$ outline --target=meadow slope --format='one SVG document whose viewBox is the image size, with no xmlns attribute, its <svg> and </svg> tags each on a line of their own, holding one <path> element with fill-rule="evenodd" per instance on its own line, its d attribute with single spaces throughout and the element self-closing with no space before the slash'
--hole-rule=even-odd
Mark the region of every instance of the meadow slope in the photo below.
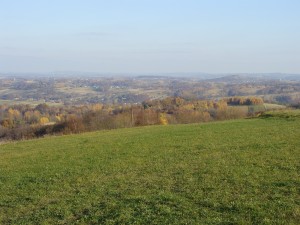
<svg viewBox="0 0 300 225">
<path fill-rule="evenodd" d="M 277 117 L 267 116 L 262 119 L 250 119 L 202 124 L 141 127 L 46 138 L 0 145 L 0 224 L 180 224 L 300 224 L 300 117 Z"/>
</svg>

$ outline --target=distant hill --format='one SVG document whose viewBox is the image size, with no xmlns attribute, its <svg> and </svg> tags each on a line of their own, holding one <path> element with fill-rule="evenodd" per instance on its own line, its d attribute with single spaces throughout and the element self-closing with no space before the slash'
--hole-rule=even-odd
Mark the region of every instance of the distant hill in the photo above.
<svg viewBox="0 0 300 225">
<path fill-rule="evenodd" d="M 283 79 L 294 81 L 300 81 L 300 75 L 290 75 L 292 76 L 288 76 Z"/>
<path fill-rule="evenodd" d="M 215 82 L 222 82 L 239 83 L 252 82 L 256 80 L 260 80 L 260 78 L 247 76 L 248 75 L 230 75 L 226 76 L 216 78 L 210 79 L 209 79 L 206 81 Z"/>
<path fill-rule="evenodd" d="M 219 77 L 211 79 L 207 79 L 207 81 L 214 82 L 218 82 L 239 83 L 246 83 L 261 82 L 269 80 L 295 80 L 299 81 L 300 79 L 300 75 L 280 74 L 275 73 L 273 74 L 242 74 L 230 75 L 226 75 Z"/>
<path fill-rule="evenodd" d="M 261 118 L 201 124 L 164 126 L 153 126 L 88 133 L 3 144 L 0 147 L 0 224 L 225 224 L 229 223 L 242 224 L 297 224 L 299 220 L 299 199 L 300 176 L 299 172 L 300 158 L 300 149 L 299 142 L 300 124 L 299 111 L 287 112 L 273 114 L 264 114 Z"/>
</svg>

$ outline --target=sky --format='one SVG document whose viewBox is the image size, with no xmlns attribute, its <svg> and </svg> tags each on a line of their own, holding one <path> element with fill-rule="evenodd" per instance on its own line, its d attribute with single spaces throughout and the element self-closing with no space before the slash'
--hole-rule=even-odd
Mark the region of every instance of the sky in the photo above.
<svg viewBox="0 0 300 225">
<path fill-rule="evenodd" d="M 273 72 L 290 73 L 300 73 L 300 0 L 294 0 L 25 0 L 0 0 L 0 72 L 17 72 L 21 73 L 30 72 L 39 73 L 71 71 L 111 73 L 169 73 L 194 72 L 217 73 L 269 73 Z"/>
</svg>

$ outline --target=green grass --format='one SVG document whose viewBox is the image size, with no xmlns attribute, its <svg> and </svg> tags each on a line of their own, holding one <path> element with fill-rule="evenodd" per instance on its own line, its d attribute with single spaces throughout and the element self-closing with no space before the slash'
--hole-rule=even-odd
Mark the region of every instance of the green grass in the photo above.
<svg viewBox="0 0 300 225">
<path fill-rule="evenodd" d="M 287 106 L 277 104 L 265 103 L 263 104 L 266 110 L 274 110 L 285 109 L 286 107 Z"/>
<path fill-rule="evenodd" d="M 264 118 L 279 118 L 289 120 L 294 120 L 300 119 L 300 110 L 278 110 L 274 111 L 270 111 L 262 113 L 259 117 Z"/>
<path fill-rule="evenodd" d="M 265 119 L 251 119 L 202 124 L 167 126 L 156 126 L 106 131 L 40 139 L 0 145 L 0 224 L 300 224 L 300 119 L 296 117 L 292 120 L 281 117 L 269 117 Z"/>
</svg>

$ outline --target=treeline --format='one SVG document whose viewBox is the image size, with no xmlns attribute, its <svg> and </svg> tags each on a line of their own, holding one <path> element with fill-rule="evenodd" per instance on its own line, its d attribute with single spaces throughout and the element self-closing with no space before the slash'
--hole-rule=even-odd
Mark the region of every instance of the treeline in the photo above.
<svg viewBox="0 0 300 225">
<path fill-rule="evenodd" d="M 231 98 L 227 98 L 226 100 L 229 105 L 259 105 L 264 103 L 263 99 L 259 97 L 229 97 Z"/>
<path fill-rule="evenodd" d="M 232 98 L 213 101 L 209 100 L 197 100 L 189 101 L 179 97 L 171 97 L 159 100 L 146 101 L 140 104 L 107 105 L 99 104 L 94 104 L 78 106 L 50 106 L 46 104 L 41 104 L 34 107 L 27 105 L 16 105 L 12 106 L 4 105 L 0 105 L 0 140 L 11 140 L 28 139 L 47 135 L 60 134 L 67 134 L 106 129 L 110 129 L 150 125 L 160 125 L 187 123 L 209 122 L 210 121 L 242 118 L 250 115 L 252 111 L 245 107 L 229 106 L 232 105 L 240 105 L 259 104 L 264 103 L 259 99 L 251 98 L 251 101 L 243 98 Z"/>
</svg>

